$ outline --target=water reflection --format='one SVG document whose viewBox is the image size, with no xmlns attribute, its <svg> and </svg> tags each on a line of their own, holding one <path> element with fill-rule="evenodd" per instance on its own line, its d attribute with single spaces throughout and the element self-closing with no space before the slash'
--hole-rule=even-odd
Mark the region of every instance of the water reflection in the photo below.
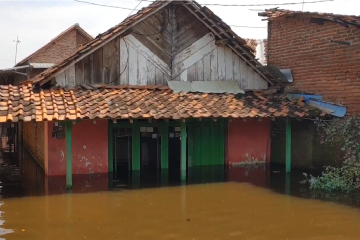
<svg viewBox="0 0 360 240">
<path fill-rule="evenodd" d="M 46 178 L 40 166 L 29 157 L 24 159 L 25 171 L 20 180 L 10 173 L 11 178 L 4 178 L 0 222 L 0 238 L 11 239 L 180 239 L 295 239 L 318 239 L 322 240 L 359 239 L 360 211 L 356 208 L 351 208 L 345 205 L 360 206 L 356 197 L 340 195 L 321 195 L 309 192 L 306 187 L 299 184 L 303 172 L 294 172 L 290 175 L 285 175 L 284 170 L 264 165 L 241 166 L 230 168 L 220 166 L 191 168 L 188 172 L 188 182 L 180 182 L 179 173 L 168 171 L 150 172 L 145 175 L 135 171 L 120 181 L 113 181 L 114 177 L 110 174 L 73 176 L 73 190 L 69 193 L 65 187 L 66 178 L 62 176 Z M 315 200 L 313 198 L 332 201 L 331 203 Z M 17 185 L 10 185 L 12 178 Z M 18 189 L 12 193 L 11 189 Z M 337 204 L 333 202 L 340 202 L 344 204 Z"/>
</svg>

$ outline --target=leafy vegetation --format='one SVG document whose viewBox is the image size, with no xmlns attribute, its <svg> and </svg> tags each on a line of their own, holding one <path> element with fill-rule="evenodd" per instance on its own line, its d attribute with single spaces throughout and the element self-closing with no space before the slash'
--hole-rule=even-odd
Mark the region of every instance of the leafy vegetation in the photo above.
<svg viewBox="0 0 360 240">
<path fill-rule="evenodd" d="M 306 178 L 302 183 L 309 183 L 312 190 L 335 191 L 351 192 L 360 189 L 360 119 L 357 117 L 350 117 L 343 119 L 335 119 L 331 121 L 326 121 L 318 119 L 315 122 L 318 128 L 318 132 L 320 133 L 321 143 L 327 143 L 333 146 L 342 146 L 341 150 L 344 152 L 343 159 L 342 167 L 327 166 L 320 176 L 315 176 L 304 174 Z"/>
</svg>

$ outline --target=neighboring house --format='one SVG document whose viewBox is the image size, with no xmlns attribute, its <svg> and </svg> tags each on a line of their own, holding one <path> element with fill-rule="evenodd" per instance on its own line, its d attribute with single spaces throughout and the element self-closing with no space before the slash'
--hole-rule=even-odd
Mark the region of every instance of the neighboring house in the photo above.
<svg viewBox="0 0 360 240">
<path fill-rule="evenodd" d="M 360 40 L 360 17 L 356 16 L 337 15 L 329 13 L 303 12 L 278 9 L 270 9 L 258 14 L 268 19 L 268 39 L 266 53 L 268 66 L 273 66 L 286 72 L 292 78 L 285 86 L 285 91 L 296 97 L 301 97 L 310 105 L 331 109 L 333 115 L 341 117 L 360 114 L 360 56 L 359 52 Z M 308 122 L 302 122 L 293 126 L 293 133 L 292 140 L 293 144 L 303 143 L 299 148 L 293 148 L 293 163 L 300 166 L 315 167 L 338 164 L 343 152 L 333 146 L 320 145 L 320 139 L 315 125 Z M 277 146 L 280 150 L 285 143 L 284 137 L 279 137 L 284 130 L 284 126 L 273 130 L 273 135 L 277 140 L 272 149 L 275 155 Z M 271 157 L 277 161 L 284 164 L 285 154 L 278 154 Z"/>
<path fill-rule="evenodd" d="M 268 65 L 274 65 L 279 68 L 284 69 L 290 69 L 293 77 L 293 82 L 286 85 L 286 92 L 298 93 L 317 94 L 316 98 L 321 97 L 323 100 L 346 106 L 348 115 L 360 115 L 360 69 L 359 65 L 360 57 L 359 49 L 360 43 L 360 16 L 355 16 L 339 15 L 328 13 L 306 12 L 302 12 L 278 9 L 270 9 L 258 14 L 268 19 L 268 42 L 267 57 Z"/>
<path fill-rule="evenodd" d="M 19 86 L 5 86 L 0 89 L 0 95 L 10 96 L 11 102 L 1 101 L 5 111 L 0 111 L 0 122 L 13 122 L 24 121 L 24 138 L 27 142 L 27 147 L 43 167 L 47 175 L 66 175 L 68 188 L 72 185 L 71 174 L 107 173 L 155 171 L 162 169 L 177 170 L 182 181 L 191 175 L 190 167 L 198 166 L 228 165 L 232 166 L 250 163 L 265 163 L 270 161 L 270 121 L 278 118 L 287 123 L 287 172 L 291 168 L 290 118 L 311 118 L 315 112 L 324 116 L 324 112 L 310 110 L 302 100 L 292 101 L 280 94 L 273 94 L 282 83 L 268 73 L 256 59 L 245 40 L 235 34 L 228 25 L 207 8 L 193 1 L 156 1 L 81 47 L 78 51 L 56 65 Z"/>
<path fill-rule="evenodd" d="M 75 24 L 61 33 L 45 45 L 24 59 L 17 63 L 14 67 L 6 69 L 0 69 L 0 84 L 10 84 L 17 85 L 19 82 L 27 80 L 33 77 L 56 64 L 60 62 L 64 59 L 68 57 L 76 51 L 80 45 L 84 44 L 93 39 L 88 33 L 79 26 L 79 24 Z"/>
</svg>

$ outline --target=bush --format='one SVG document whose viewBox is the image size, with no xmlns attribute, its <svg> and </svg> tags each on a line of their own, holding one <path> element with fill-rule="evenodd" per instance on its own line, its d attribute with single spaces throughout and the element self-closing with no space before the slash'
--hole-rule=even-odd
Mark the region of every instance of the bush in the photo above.
<svg viewBox="0 0 360 240">
<path fill-rule="evenodd" d="M 337 167 L 327 166 L 320 176 L 314 176 L 304 173 L 306 179 L 301 183 L 309 183 L 311 190 L 336 191 L 342 191 L 349 192 L 357 190 L 360 188 L 360 137 L 359 139 L 360 131 L 360 121 L 358 117 L 351 117 L 343 119 L 337 119 L 330 121 L 326 121 L 317 119 L 316 122 L 321 139 L 321 143 L 340 144 L 344 147 L 340 150 L 344 151 L 343 163 L 342 167 Z"/>
</svg>

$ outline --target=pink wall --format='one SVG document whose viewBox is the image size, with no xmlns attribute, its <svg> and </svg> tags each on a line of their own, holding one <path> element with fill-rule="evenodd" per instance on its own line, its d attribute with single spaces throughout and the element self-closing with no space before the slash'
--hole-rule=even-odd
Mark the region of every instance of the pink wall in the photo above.
<svg viewBox="0 0 360 240">
<path fill-rule="evenodd" d="M 72 126 L 72 168 L 73 174 L 108 173 L 108 125 L 107 120 L 84 120 Z M 49 151 L 48 156 L 49 166 L 48 175 L 66 175 L 66 139 L 58 139 L 51 137 L 53 123 L 49 122 L 49 138 L 48 149 Z"/>
<path fill-rule="evenodd" d="M 270 161 L 270 119 L 262 119 L 262 121 L 252 118 L 248 118 L 246 122 L 241 119 L 234 119 L 228 122 L 227 157 L 227 164 L 231 166 L 241 163 L 256 161 L 265 163 Z"/>
<path fill-rule="evenodd" d="M 107 120 L 85 120 L 78 123 L 72 127 L 72 168 L 73 174 L 105 173 L 109 172 L 108 171 L 108 124 Z"/>
<path fill-rule="evenodd" d="M 52 137 L 52 131 L 54 122 L 48 122 L 48 154 L 48 174 L 49 176 L 60 175 L 66 175 L 66 140 L 64 139 L 57 139 L 54 137 Z"/>
</svg>

